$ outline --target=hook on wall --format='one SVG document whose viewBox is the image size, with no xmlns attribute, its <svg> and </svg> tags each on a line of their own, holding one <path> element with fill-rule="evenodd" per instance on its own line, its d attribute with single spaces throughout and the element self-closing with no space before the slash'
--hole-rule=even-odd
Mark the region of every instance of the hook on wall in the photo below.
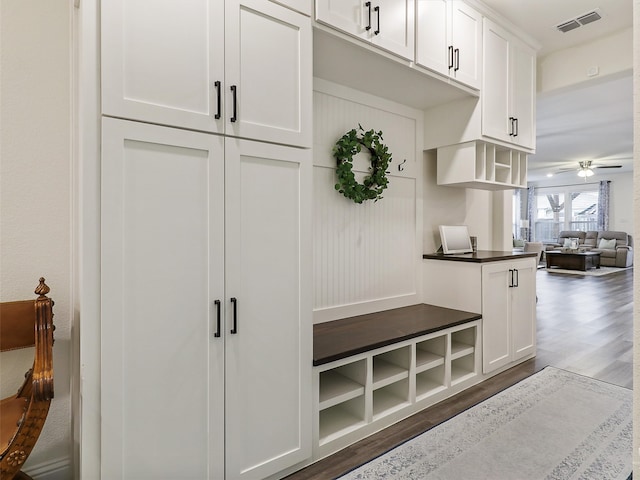
<svg viewBox="0 0 640 480">
<path fill-rule="evenodd" d="M 404 166 L 403 165 L 408 161 L 405 159 L 404 158 L 403 162 L 398 165 L 398 171 L 402 171 L 404 170 Z"/>
</svg>

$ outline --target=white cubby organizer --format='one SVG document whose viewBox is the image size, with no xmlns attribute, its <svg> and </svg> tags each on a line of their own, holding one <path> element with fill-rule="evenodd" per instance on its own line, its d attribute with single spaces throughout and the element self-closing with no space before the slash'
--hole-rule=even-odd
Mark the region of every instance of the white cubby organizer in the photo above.
<svg viewBox="0 0 640 480">
<path fill-rule="evenodd" d="M 437 149 L 437 184 L 469 188 L 496 190 L 527 187 L 527 153 L 515 149 L 481 141 L 470 141 Z"/>
<path fill-rule="evenodd" d="M 315 458 L 321 458 L 454 394 L 478 382 L 481 377 L 481 320 L 474 320 L 458 325 L 313 367 L 317 397 L 315 423 Z"/>
</svg>

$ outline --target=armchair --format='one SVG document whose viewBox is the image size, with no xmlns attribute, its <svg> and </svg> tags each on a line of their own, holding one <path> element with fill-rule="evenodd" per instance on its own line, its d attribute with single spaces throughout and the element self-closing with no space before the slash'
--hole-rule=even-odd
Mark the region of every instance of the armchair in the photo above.
<svg viewBox="0 0 640 480">
<path fill-rule="evenodd" d="M 633 241 L 632 236 L 620 231 L 602 231 L 597 233 L 597 238 L 595 247 L 590 250 L 600 253 L 600 262 L 601 266 L 629 267 L 633 265 Z"/>
</svg>

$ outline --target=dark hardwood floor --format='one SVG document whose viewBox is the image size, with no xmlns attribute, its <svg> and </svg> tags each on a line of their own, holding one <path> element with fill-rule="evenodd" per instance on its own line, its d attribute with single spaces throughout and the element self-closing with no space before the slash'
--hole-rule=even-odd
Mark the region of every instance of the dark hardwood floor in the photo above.
<svg viewBox="0 0 640 480">
<path fill-rule="evenodd" d="M 538 333 L 536 357 L 489 379 L 400 422 L 304 469 L 289 476 L 288 480 L 316 480 L 333 479 L 457 414 L 549 365 L 632 389 L 633 269 L 599 277 L 553 274 L 539 269 L 537 277 L 537 311 Z"/>
</svg>

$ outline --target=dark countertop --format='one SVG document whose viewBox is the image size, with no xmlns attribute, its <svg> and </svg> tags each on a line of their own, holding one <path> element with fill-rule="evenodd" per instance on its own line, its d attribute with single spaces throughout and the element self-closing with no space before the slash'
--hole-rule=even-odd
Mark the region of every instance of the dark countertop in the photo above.
<svg viewBox="0 0 640 480">
<path fill-rule="evenodd" d="M 314 325 L 313 366 L 320 365 L 367 351 L 471 321 L 481 318 L 480 314 L 472 313 L 425 304 L 419 304 L 410 306 L 322 323 Z"/>
<path fill-rule="evenodd" d="M 473 253 L 457 254 L 452 254 L 446 255 L 441 253 L 425 254 L 423 255 L 423 259 L 427 259 L 464 262 L 477 263 L 482 263 L 507 260 L 511 260 L 526 257 L 535 257 L 540 254 L 536 252 L 522 252 L 500 251 L 491 251 L 479 250 Z"/>
</svg>

